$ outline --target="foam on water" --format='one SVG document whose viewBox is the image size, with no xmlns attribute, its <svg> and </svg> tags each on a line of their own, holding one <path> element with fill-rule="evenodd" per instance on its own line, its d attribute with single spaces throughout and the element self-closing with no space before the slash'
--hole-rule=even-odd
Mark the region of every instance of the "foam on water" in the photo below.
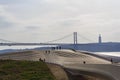
<svg viewBox="0 0 120 80">
<path fill-rule="evenodd" d="M 105 55 L 110 56 L 120 57 L 120 52 L 97 52 L 93 54 Z"/>
</svg>

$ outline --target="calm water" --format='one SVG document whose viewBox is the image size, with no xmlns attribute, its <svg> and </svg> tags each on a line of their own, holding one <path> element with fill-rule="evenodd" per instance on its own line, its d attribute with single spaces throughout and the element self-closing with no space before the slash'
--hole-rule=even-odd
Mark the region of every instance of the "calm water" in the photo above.
<svg viewBox="0 0 120 80">
<path fill-rule="evenodd" d="M 9 49 L 32 49 L 38 47 L 42 47 L 40 46 L 0 46 L 0 50 Z"/>
<path fill-rule="evenodd" d="M 0 46 L 0 50 L 9 49 L 32 49 L 42 47 L 55 47 L 55 45 L 45 45 L 47 46 L 43 45 L 45 46 Z"/>
<path fill-rule="evenodd" d="M 43 47 L 43 46 L 0 46 L 0 50 L 4 50 L 4 49 L 33 49 L 33 48 Z M 120 57 L 120 52 L 94 52 L 94 54 L 99 54 L 99 55 L 106 55 L 106 56 L 116 56 L 116 57 Z M 50 45 L 49 47 L 51 47 Z M 44 46 L 45 47 L 45 46 Z"/>
</svg>

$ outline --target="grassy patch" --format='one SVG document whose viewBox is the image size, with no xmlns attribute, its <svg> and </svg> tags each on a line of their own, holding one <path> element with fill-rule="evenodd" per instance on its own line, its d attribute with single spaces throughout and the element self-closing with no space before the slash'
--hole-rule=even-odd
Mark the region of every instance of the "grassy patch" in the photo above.
<svg viewBox="0 0 120 80">
<path fill-rule="evenodd" d="M 8 60 L 0 60 L 0 80 L 55 80 L 54 76 L 53 76 L 45 63 L 40 61 L 22 61 Z"/>
</svg>

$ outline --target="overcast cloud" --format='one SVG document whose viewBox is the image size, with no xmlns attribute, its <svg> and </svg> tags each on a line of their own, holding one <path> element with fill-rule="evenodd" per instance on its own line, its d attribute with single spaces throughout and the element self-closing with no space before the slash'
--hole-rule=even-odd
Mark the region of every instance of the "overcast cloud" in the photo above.
<svg viewBox="0 0 120 80">
<path fill-rule="evenodd" d="M 103 41 L 107 42 L 111 41 L 112 42 L 120 42 L 120 38 L 118 35 L 120 32 L 119 25 L 120 27 L 120 9 L 119 11 L 120 5 L 120 1 L 118 0 L 0 0 L 0 38 L 4 39 L 11 40 L 18 42 L 44 42 L 56 39 L 72 33 L 77 32 L 81 35 L 96 42 L 99 34 L 102 34 L 103 38 Z M 83 42 L 86 40 L 84 39 L 80 38 L 79 42 Z M 72 41 L 72 35 L 71 38 L 66 39 L 66 41 Z"/>
</svg>

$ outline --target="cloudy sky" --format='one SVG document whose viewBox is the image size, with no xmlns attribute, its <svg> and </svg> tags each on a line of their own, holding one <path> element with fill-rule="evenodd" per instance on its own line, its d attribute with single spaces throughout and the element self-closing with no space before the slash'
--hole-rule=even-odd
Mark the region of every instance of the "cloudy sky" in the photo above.
<svg viewBox="0 0 120 80">
<path fill-rule="evenodd" d="M 89 39 L 92 41 L 97 41 L 98 34 L 102 34 L 103 40 L 105 42 L 120 42 L 120 36 L 119 38 L 120 28 L 119 30 L 120 24 L 120 1 L 118 0 L 0 0 L 0 39 L 4 39 L 17 42 L 45 42 L 63 37 L 63 36 L 71 34 L 74 32 L 78 32 L 79 33 L 79 42 L 84 42 L 86 37 L 89 41 Z M 68 42 L 73 40 L 71 35 L 71 38 L 65 40 Z"/>
</svg>

